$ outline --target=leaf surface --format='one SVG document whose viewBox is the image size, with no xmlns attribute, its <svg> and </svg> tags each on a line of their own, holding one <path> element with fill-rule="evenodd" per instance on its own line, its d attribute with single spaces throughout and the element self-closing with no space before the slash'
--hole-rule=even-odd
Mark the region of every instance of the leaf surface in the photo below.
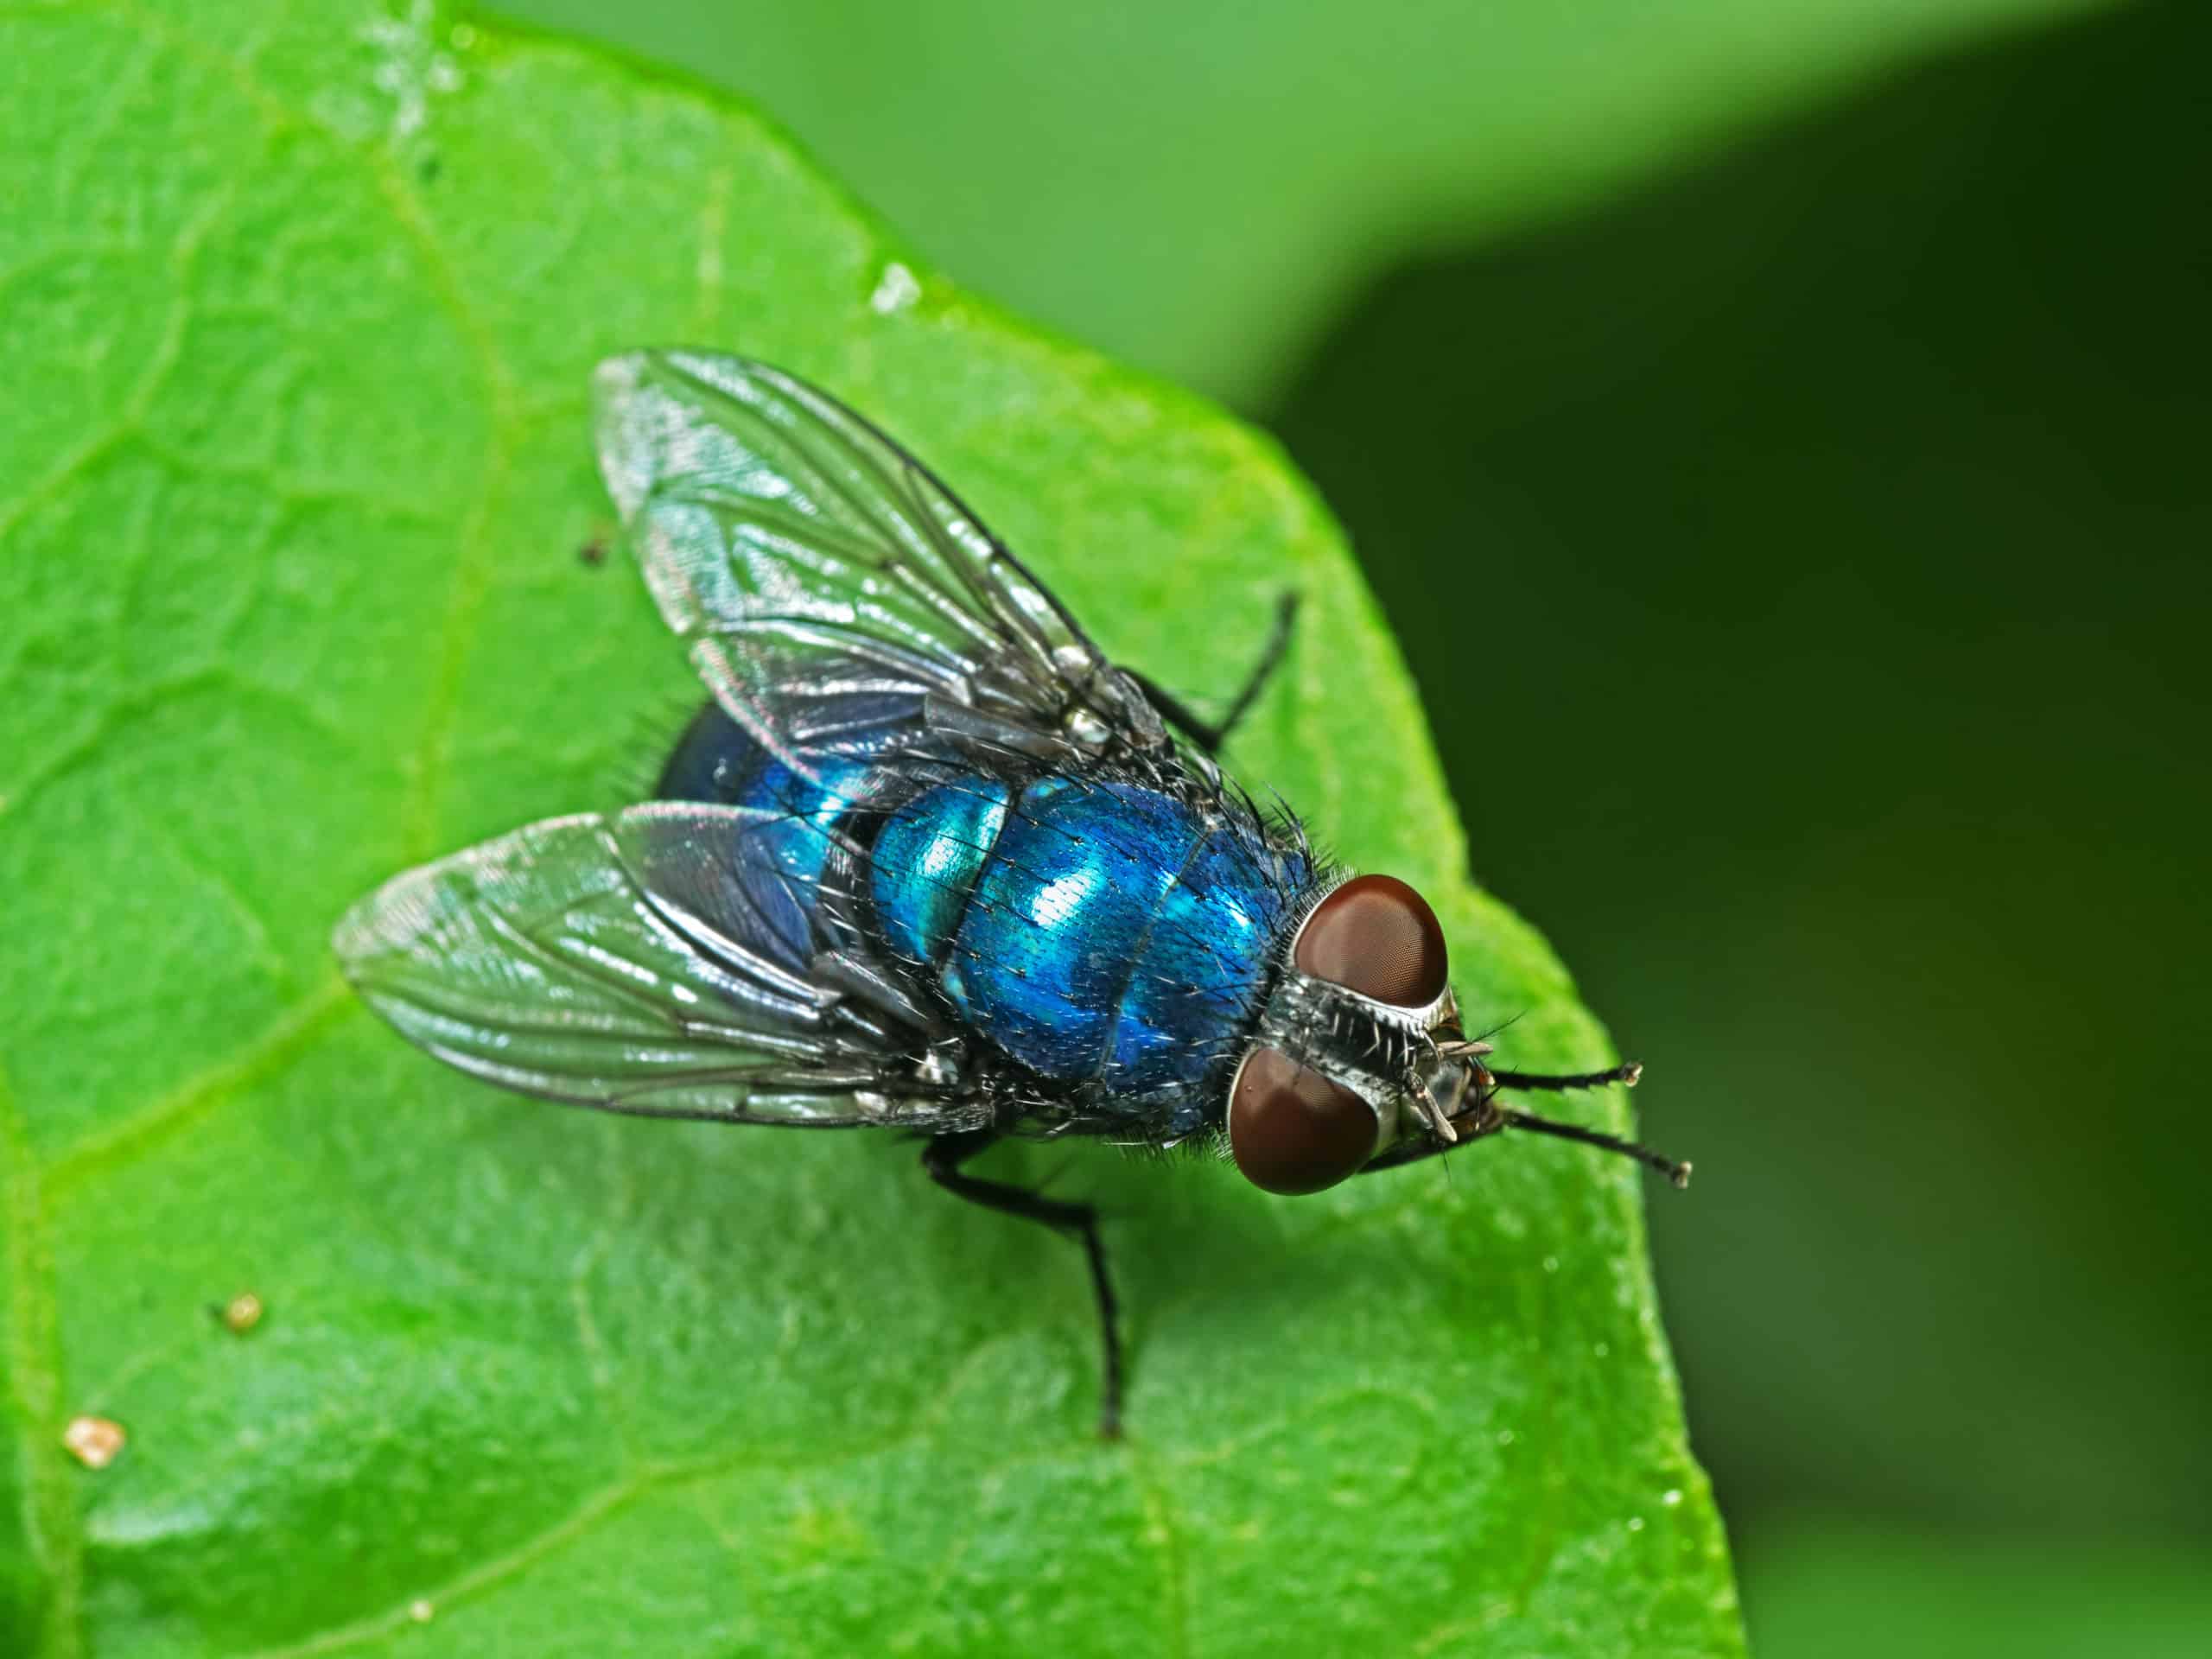
<svg viewBox="0 0 2212 1659">
<path fill-rule="evenodd" d="M 615 1122 L 505 1096 L 446 1071 L 396 1039 L 344 991 L 325 945 L 337 912 L 393 870 L 536 818 L 634 798 L 697 692 L 610 532 L 588 443 L 587 372 L 603 354 L 653 341 L 742 348 L 832 387 L 918 448 L 1055 584 L 1113 652 L 1203 700 L 1231 690 L 1287 585 L 1309 601 L 1289 669 L 1232 756 L 1244 778 L 1279 787 L 1348 858 L 1411 878 L 1440 900 L 1466 1001 L 1511 1027 L 1516 1062 L 1580 1068 L 1611 1056 L 1541 940 L 1464 879 L 1465 851 L 1404 672 L 1326 513 L 1267 443 L 1205 405 L 1026 328 L 946 285 L 744 109 L 578 50 L 412 10 L 335 23 L 321 8 L 19 7 L 0 19 L 0 80 L 25 143 L 0 152 L 0 333 L 14 380 L 0 414 L 0 1189 L 5 1195 L 0 1650 L 40 1655 L 1134 1652 L 1738 1653 L 1721 1529 L 1686 1445 L 1645 1265 L 1635 1173 L 1553 1144 L 1503 1147 L 1299 1202 L 1268 1200 L 1212 1166 L 1128 1163 L 1103 1148 L 1009 1151 L 1001 1166 L 1103 1202 L 1129 1315 L 1128 1443 L 1096 1441 L 1093 1315 L 1074 1249 L 933 1192 L 899 1140 Z M 128 1446 L 97 1473 L 61 1449 L 72 1417 L 119 1422 Z M 267 1313 L 240 1335 L 210 1313 L 249 1289 Z"/>
</svg>

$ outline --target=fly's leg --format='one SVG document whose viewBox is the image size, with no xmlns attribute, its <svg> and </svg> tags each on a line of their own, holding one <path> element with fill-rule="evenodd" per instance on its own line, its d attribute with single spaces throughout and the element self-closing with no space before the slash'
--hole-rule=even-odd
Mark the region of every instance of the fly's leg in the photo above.
<svg viewBox="0 0 2212 1659">
<path fill-rule="evenodd" d="M 1224 715 L 1217 721 L 1207 722 L 1179 699 L 1148 677 L 1134 671 L 1123 671 L 1139 685 L 1163 718 L 1183 732 L 1202 752 L 1210 756 L 1216 754 L 1258 697 L 1286 653 L 1300 600 L 1295 592 L 1286 592 L 1278 601 L 1275 620 L 1268 643 Z"/>
<path fill-rule="evenodd" d="M 1627 1062 L 1602 1071 L 1568 1075 L 1542 1075 L 1491 1069 L 1490 1074 L 1493 1083 L 1498 1089 L 1560 1091 L 1589 1089 L 1617 1083 L 1633 1088 L 1640 1079 L 1643 1067 L 1637 1062 Z"/>
<path fill-rule="evenodd" d="M 1503 1071 L 1487 1071 L 1488 1089 L 1476 1107 L 1451 1120 L 1459 1138 L 1450 1142 L 1439 1136 L 1402 1141 L 1372 1158 L 1358 1173 L 1372 1173 L 1439 1156 L 1510 1128 L 1573 1141 L 1630 1158 L 1665 1176 L 1677 1188 L 1688 1187 L 1693 1166 L 1600 1130 L 1544 1118 L 1496 1103 L 1495 1092 L 1500 1090 L 1541 1090 L 1559 1091 L 1597 1087 L 1617 1083 L 1633 1087 L 1642 1074 L 1641 1064 L 1630 1061 L 1602 1071 L 1567 1075 L 1529 1074 Z"/>
<path fill-rule="evenodd" d="M 1094 1206 L 1049 1198 L 1032 1190 L 963 1174 L 959 1167 L 1001 1138 L 997 1130 L 984 1128 L 935 1136 L 925 1146 L 921 1158 L 926 1173 L 944 1189 L 969 1202 L 1079 1236 L 1086 1249 L 1101 1331 L 1103 1371 L 1099 1427 L 1102 1439 L 1119 1439 L 1122 1364 L 1117 1325 L 1117 1307 Z"/>
<path fill-rule="evenodd" d="M 1501 1116 L 1494 1113 L 1468 1113 L 1452 1120 L 1458 1139 L 1448 1142 L 1435 1135 L 1404 1140 L 1382 1151 L 1360 1167 L 1357 1173 L 1364 1176 L 1446 1155 L 1495 1135 L 1506 1127 Z"/>
</svg>

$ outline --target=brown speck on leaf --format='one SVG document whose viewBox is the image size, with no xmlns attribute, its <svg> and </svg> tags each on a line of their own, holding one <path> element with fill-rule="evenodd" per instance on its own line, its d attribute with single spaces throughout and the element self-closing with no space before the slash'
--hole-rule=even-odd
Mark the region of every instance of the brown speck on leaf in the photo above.
<svg viewBox="0 0 2212 1659">
<path fill-rule="evenodd" d="M 596 569 L 605 563 L 607 553 L 606 538 L 595 535 L 577 549 L 576 556 L 579 562 L 588 567 Z"/>
<path fill-rule="evenodd" d="M 107 1467 L 123 1450 L 128 1436 L 121 1425 L 107 1418 L 82 1414 L 71 1420 L 61 1436 L 65 1446 L 86 1468 L 96 1471 Z"/>
</svg>

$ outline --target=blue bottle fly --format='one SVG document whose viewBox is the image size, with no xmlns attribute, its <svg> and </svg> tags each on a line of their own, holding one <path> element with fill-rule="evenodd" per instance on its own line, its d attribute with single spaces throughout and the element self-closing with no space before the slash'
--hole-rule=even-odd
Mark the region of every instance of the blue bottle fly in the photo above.
<svg viewBox="0 0 2212 1659">
<path fill-rule="evenodd" d="M 334 946 L 356 989 L 404 1035 L 454 1066 L 515 1090 L 623 1114 L 817 1128 L 888 1127 L 923 1135 L 926 1173 L 960 1198 L 1072 1233 L 1086 1245 L 1103 1336 L 1102 1430 L 1118 1433 L 1121 1365 L 1111 1276 L 1092 1208 L 969 1173 L 967 1161 L 1003 1136 L 1091 1135 L 1135 1147 L 1218 1149 L 1255 1186 L 1293 1196 L 1442 1154 L 1511 1128 L 1625 1153 L 1685 1183 L 1689 1168 L 1607 1135 L 1508 1107 L 1503 1094 L 1635 1082 L 1636 1065 L 1549 1077 L 1494 1068 L 1462 1028 L 1440 925 L 1422 897 L 1395 878 L 1332 869 L 1287 814 L 1262 812 L 1213 760 L 1287 645 L 1293 605 L 1225 718 L 1207 723 L 1144 675 L 1108 662 L 1065 608 L 938 480 L 861 416 L 790 375 L 734 357 L 645 352 L 603 364 L 595 384 L 601 465 L 653 596 L 712 696 L 668 757 L 652 803 L 542 822 L 396 877 L 340 919 Z"/>
</svg>

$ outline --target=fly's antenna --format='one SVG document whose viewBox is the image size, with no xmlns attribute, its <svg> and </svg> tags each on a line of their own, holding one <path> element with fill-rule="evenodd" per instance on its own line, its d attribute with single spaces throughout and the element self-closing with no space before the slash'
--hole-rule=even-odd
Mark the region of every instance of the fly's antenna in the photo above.
<svg viewBox="0 0 2212 1659">
<path fill-rule="evenodd" d="M 1673 1160 L 1654 1150 L 1608 1134 L 1572 1124 L 1549 1120 L 1513 1109 L 1497 1108 L 1498 1116 L 1506 1125 L 1584 1144 L 1635 1159 L 1667 1177 L 1676 1189 L 1687 1188 L 1694 1168 L 1690 1162 Z"/>
</svg>

